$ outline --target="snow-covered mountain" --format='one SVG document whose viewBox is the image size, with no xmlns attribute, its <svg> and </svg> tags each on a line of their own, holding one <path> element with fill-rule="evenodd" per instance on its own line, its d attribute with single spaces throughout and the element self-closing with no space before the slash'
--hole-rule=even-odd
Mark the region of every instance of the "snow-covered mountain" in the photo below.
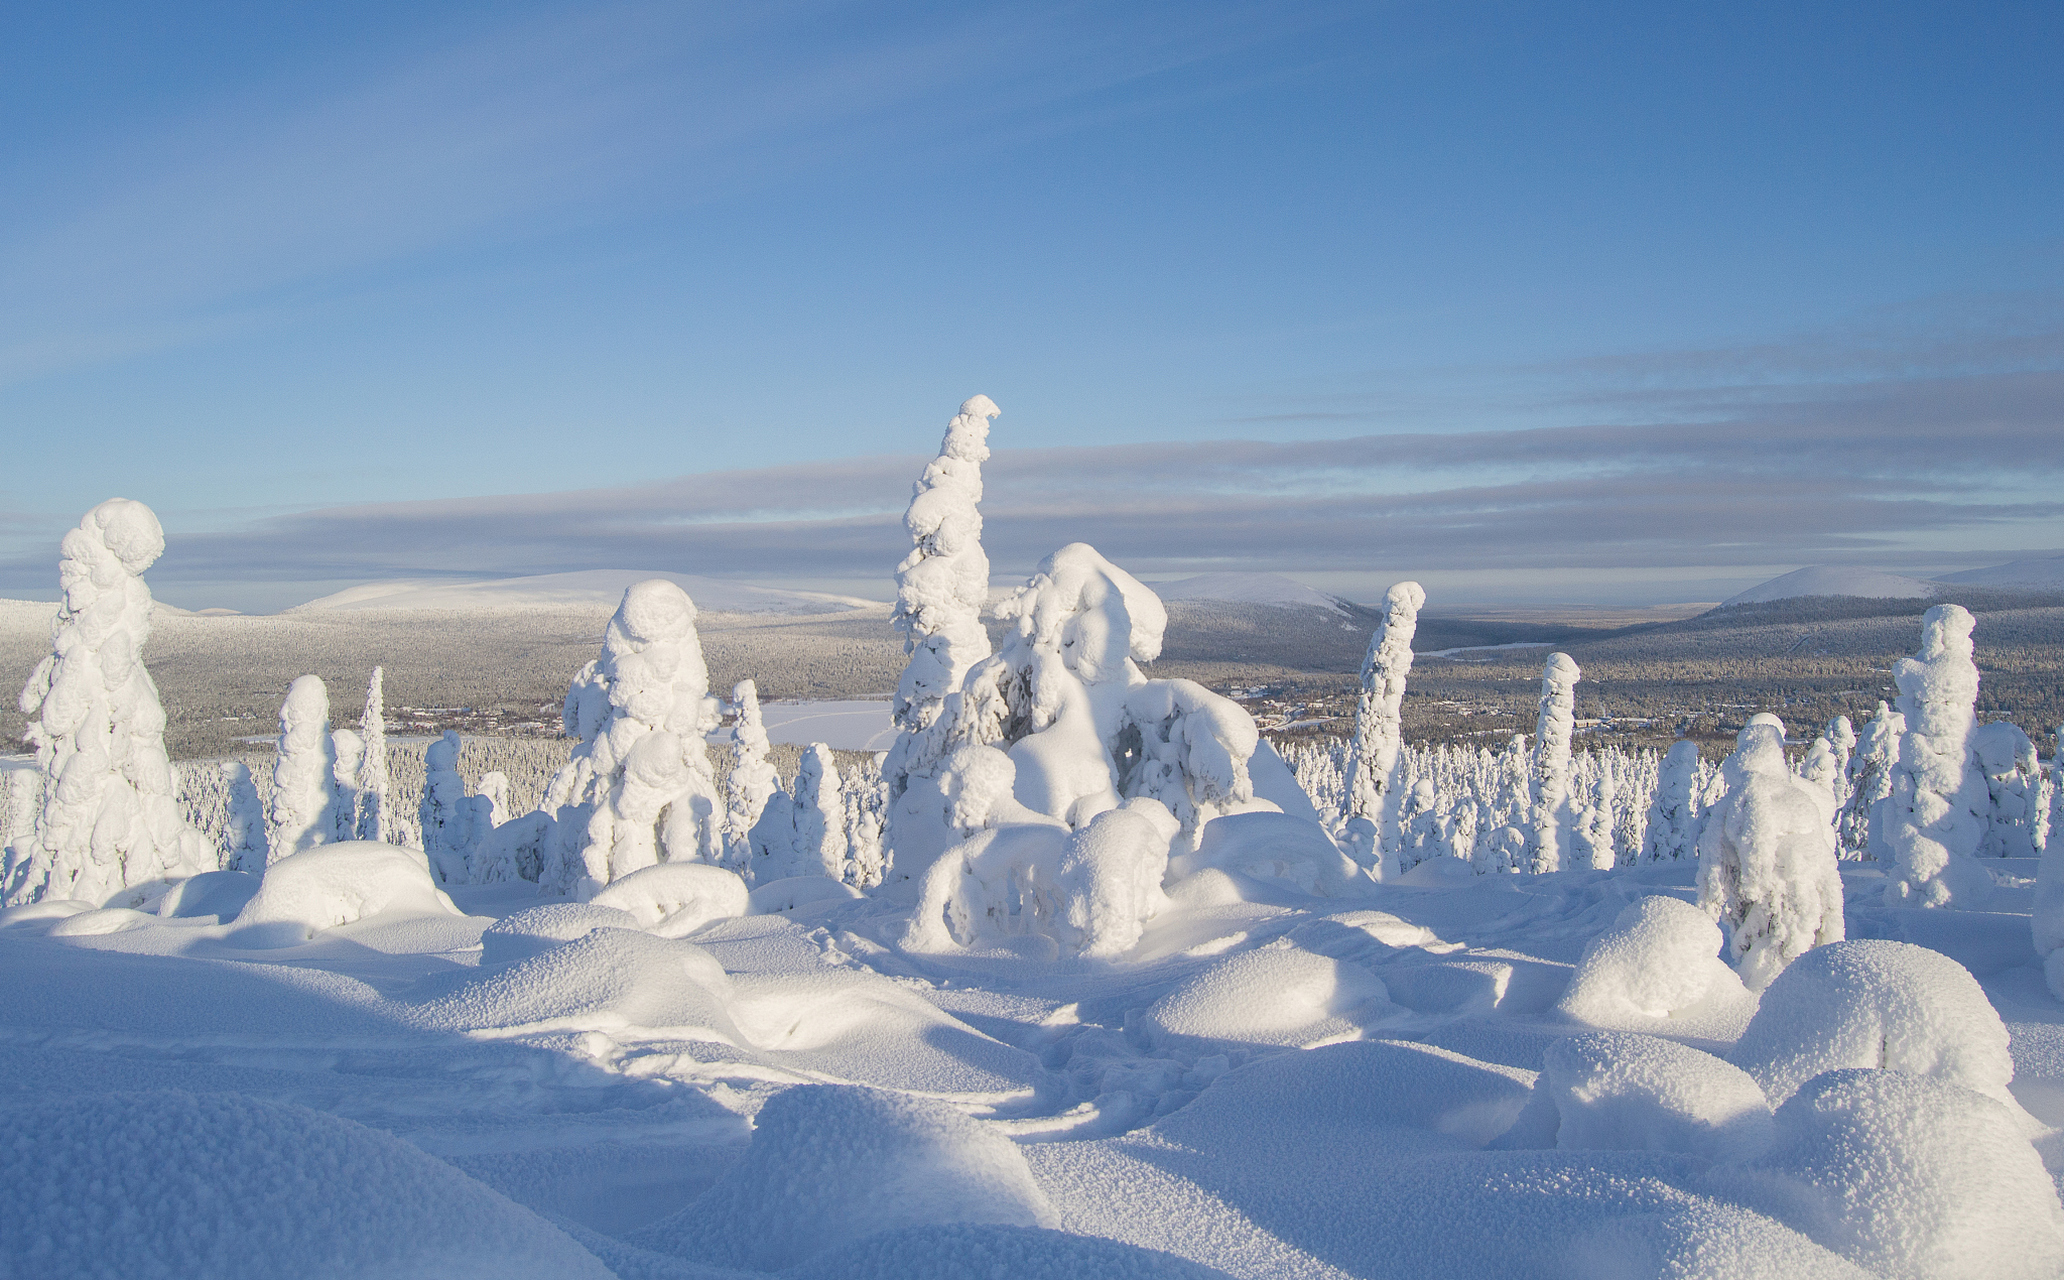
<svg viewBox="0 0 2064 1280">
<path fill-rule="evenodd" d="M 1341 600 L 1282 575 L 1270 573 L 1215 573 L 1147 584 L 1165 601 L 1208 601 L 1301 608 L 1315 608 L 1345 613 Z"/>
<path fill-rule="evenodd" d="M 1944 583 L 2011 589 L 2023 589 L 2053 591 L 2064 590 L 2064 555 L 2025 559 L 1994 566 L 1941 575 L 1935 580 Z"/>
<path fill-rule="evenodd" d="M 629 570 L 591 570 L 479 581 L 393 580 L 363 584 L 290 608 L 286 613 L 347 610 L 509 610 L 617 605 L 629 585 L 648 578 L 666 578 L 681 586 L 702 610 L 717 612 L 806 614 L 841 612 L 877 604 L 857 597 L 772 588 L 679 573 Z"/>
<path fill-rule="evenodd" d="M 1926 598 L 1942 591 L 1940 584 L 1860 566 L 1811 566 L 1782 575 L 1740 593 L 1723 602 L 1722 607 L 1814 596 L 1832 596 L 1895 599 Z"/>
</svg>

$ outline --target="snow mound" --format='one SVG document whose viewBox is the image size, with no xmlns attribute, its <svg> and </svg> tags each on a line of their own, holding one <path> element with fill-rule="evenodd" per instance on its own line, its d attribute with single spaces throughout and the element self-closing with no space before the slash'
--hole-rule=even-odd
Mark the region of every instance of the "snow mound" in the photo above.
<svg viewBox="0 0 2064 1280">
<path fill-rule="evenodd" d="M 769 1271 L 790 1267 L 809 1257 L 893 1229 L 956 1223 L 1052 1228 L 1059 1221 L 1014 1142 L 942 1103 L 858 1086 L 800 1086 L 777 1094 L 759 1111 L 748 1153 L 714 1187 L 679 1212 L 629 1237 L 632 1244 L 709 1264 Z"/>
<path fill-rule="evenodd" d="M 1898 941 L 1848 941 L 1817 948 L 1794 961 L 1764 992 L 1758 1012 L 1728 1056 L 1757 1080 L 1773 1103 L 1782 1104 L 1808 1079 L 1839 1068 L 1884 1068 L 1944 1080 L 1982 1093 L 2020 1112 L 2007 1087 L 2014 1074 L 2008 1032 L 1976 980 L 1961 964 L 1938 952 Z"/>
<path fill-rule="evenodd" d="M 743 880 L 735 873 L 716 866 L 690 862 L 670 862 L 646 867 L 608 883 L 589 900 L 593 906 L 619 909 L 634 917 L 638 925 L 664 937 L 683 937 L 713 921 L 741 916 L 748 913 L 748 890 Z"/>
<path fill-rule="evenodd" d="M 738 914 L 761 915 L 779 914 L 814 905 L 827 905 L 859 899 L 864 896 L 855 888 L 825 875 L 788 877 L 757 886 L 748 895 L 746 910 Z"/>
<path fill-rule="evenodd" d="M 1303 894 L 1325 897 L 1355 896 L 1368 880 L 1316 822 L 1283 813 L 1245 812 L 1218 817 L 1203 826 L 1198 851 L 1170 858 L 1170 878 L 1177 881 L 1206 869 L 1226 871 Z"/>
<path fill-rule="evenodd" d="M 236 918 L 236 925 L 296 924 L 320 931 L 386 912 L 458 916 L 463 914 L 436 886 L 418 854 L 394 846 L 370 842 L 347 842 L 320 846 L 285 858 L 268 866 L 259 889 Z"/>
<path fill-rule="evenodd" d="M 1741 604 L 1769 602 L 1802 597 L 1831 596 L 1874 598 L 1925 598 L 1938 594 L 1942 588 L 1936 583 L 1859 566 L 1812 566 L 1785 574 L 1737 594 L 1722 603 L 1723 608 Z"/>
<path fill-rule="evenodd" d="M 620 929 L 602 928 L 502 969 L 471 978 L 456 989 L 418 1004 L 412 1013 L 419 1024 L 443 1030 L 513 1032 L 567 1031 L 638 1032 L 665 1031 L 671 1038 L 745 1044 L 724 1004 L 732 986 L 719 961 L 691 943 Z"/>
<path fill-rule="evenodd" d="M 357 610 L 450 610 L 469 611 L 577 608 L 613 609 L 632 584 L 660 577 L 684 588 L 704 612 L 808 614 L 877 607 L 878 602 L 847 596 L 770 588 L 688 574 L 625 570 L 591 570 L 509 578 L 456 582 L 427 579 L 408 579 L 366 583 L 290 608 L 287 613 Z"/>
<path fill-rule="evenodd" d="M 1142 1023 L 1156 1040 L 1203 1039 L 1289 1047 L 1305 1047 L 1358 1035 L 1360 1024 L 1396 1011 L 1381 980 L 1363 967 L 1292 947 L 1272 946 L 1232 955 L 1189 977 L 1149 1008 Z"/>
<path fill-rule="evenodd" d="M 220 921 L 234 920 L 261 887 L 261 876 L 239 871 L 214 871 L 193 876 L 178 883 L 160 899 L 156 909 L 158 916 L 168 918 L 188 918 L 214 915 Z"/>
<path fill-rule="evenodd" d="M 879 1233 L 850 1246 L 822 1254 L 783 1274 L 795 1280 L 996 1280 L 997 1276 L 1018 1280 L 1220 1280 L 1227 1274 L 1178 1257 L 1101 1238 L 1033 1228 L 967 1224 L 907 1228 Z"/>
<path fill-rule="evenodd" d="M 1213 573 L 1165 582 L 1148 584 L 1163 601 L 1202 601 L 1320 609 L 1343 614 L 1347 612 L 1341 600 L 1282 575 L 1270 573 Z"/>
<path fill-rule="evenodd" d="M 1759 1086 L 1747 1073 L 1719 1058 L 1658 1037 L 1606 1031 L 1561 1039 L 1548 1048 L 1532 1100 L 1511 1133 L 1511 1146 L 1555 1147 L 1562 1149 L 1678 1152 L 1716 1161 L 1741 1161 L 1761 1155 L 1773 1142 L 1771 1111 Z"/>
<path fill-rule="evenodd" d="M 2017 560 L 1999 565 L 1937 576 L 1936 582 L 2040 590 L 2064 590 L 2064 555 Z"/>
<path fill-rule="evenodd" d="M 1777 1146 L 1755 1166 L 1768 1209 L 1832 1250 L 1882 1275 L 1940 1280 L 2034 1280 L 2064 1271 L 2064 1216 L 2055 1187 L 2012 1113 L 1991 1098 L 1955 1084 L 1892 1070 L 1845 1069 L 1828 1072 L 1806 1082 L 1776 1113 Z"/>
<path fill-rule="evenodd" d="M 1714 999 L 1746 999 L 1747 993 L 1736 973 L 1717 956 L 1724 941 L 1719 927 L 1706 913 L 1687 903 L 1662 895 L 1648 895 L 1624 907 L 1611 926 L 1588 944 L 1556 1009 L 1569 1018 L 1595 1026 L 1615 1027 L 1668 1017 Z"/>
<path fill-rule="evenodd" d="M 194 1093 L 18 1094 L 0 1099 L 0 1193 L 9 1207 L 0 1217 L 0 1269 L 24 1276 L 205 1276 L 220 1280 L 383 1276 L 563 1280 L 612 1274 L 563 1232 L 444 1162 L 397 1138 L 327 1114 L 229 1093 Z"/>
<path fill-rule="evenodd" d="M 576 940 L 599 928 L 639 930 L 640 922 L 628 912 L 613 907 L 576 903 L 544 904 L 511 914 L 490 926 L 481 934 L 482 965 L 498 965 L 516 961 L 562 943 Z"/>
</svg>

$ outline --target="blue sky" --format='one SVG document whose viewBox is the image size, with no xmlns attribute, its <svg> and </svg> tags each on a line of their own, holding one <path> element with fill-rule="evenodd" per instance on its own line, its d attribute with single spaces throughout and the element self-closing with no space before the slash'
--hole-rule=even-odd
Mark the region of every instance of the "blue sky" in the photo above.
<svg viewBox="0 0 2064 1280">
<path fill-rule="evenodd" d="M 0 594 L 52 596 L 55 540 L 93 502 L 120 493 L 158 509 L 172 543 L 151 582 L 172 603 L 271 609 L 369 578 L 647 567 L 883 592 L 907 487 L 960 399 L 980 390 L 1000 402 L 988 507 L 999 576 L 1079 537 L 1150 577 L 1235 568 L 1284 571 L 1364 599 L 1407 574 L 1456 601 L 1710 599 L 1799 564 L 1849 560 L 1930 573 L 2064 546 L 2064 76 L 2064 11 L 2055 6 L 1209 4 L 1129 5 L 177 5 L 52 5 L 11 15 L 0 80 Z"/>
</svg>

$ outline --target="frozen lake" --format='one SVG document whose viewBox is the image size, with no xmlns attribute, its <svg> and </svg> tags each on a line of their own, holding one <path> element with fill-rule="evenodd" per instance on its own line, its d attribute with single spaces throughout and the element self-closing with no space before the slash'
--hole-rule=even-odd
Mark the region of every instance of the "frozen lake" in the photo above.
<svg viewBox="0 0 2064 1280">
<path fill-rule="evenodd" d="M 777 701 L 761 704 L 764 723 L 771 742 L 803 746 L 821 742 L 838 750 L 888 751 L 896 736 L 889 701 L 854 700 L 850 701 Z"/>
</svg>

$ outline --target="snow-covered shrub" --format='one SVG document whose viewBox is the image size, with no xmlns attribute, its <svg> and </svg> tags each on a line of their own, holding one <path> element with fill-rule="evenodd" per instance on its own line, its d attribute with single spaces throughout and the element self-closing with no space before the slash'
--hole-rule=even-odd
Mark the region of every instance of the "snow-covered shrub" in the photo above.
<svg viewBox="0 0 2064 1280">
<path fill-rule="evenodd" d="M 280 859 L 334 841 L 338 824 L 334 741 L 329 730 L 327 690 L 319 677 L 311 674 L 294 679 L 282 704 L 273 778 L 270 844 L 273 858 Z"/>
<path fill-rule="evenodd" d="M 1531 836 L 1532 873 L 1551 873 L 1563 870 L 1563 833 L 1570 821 L 1569 787 L 1575 701 L 1573 688 L 1582 676 L 1578 665 L 1564 653 L 1551 653 L 1544 663 L 1535 744 L 1530 764 Z"/>
<path fill-rule="evenodd" d="M 1892 779 L 1892 792 L 1883 809 L 1892 864 L 1888 872 L 1887 901 L 1893 905 L 1982 908 L 1991 895 L 1992 877 L 1974 860 L 1988 828 L 1989 795 L 1984 774 L 1971 752 L 1979 674 L 1972 657 L 1973 616 L 1959 605 L 1936 605 L 1925 614 L 1922 643 L 1915 657 L 1901 660 L 1893 670 L 1906 725 Z"/>
<path fill-rule="evenodd" d="M 1977 982 L 1962 965 L 1934 950 L 1898 942 L 1859 939 L 1819 948 L 1796 961 L 1763 992 L 1757 1013 L 1728 1056 L 1757 1079 L 1774 1105 L 1782 1103 L 1809 1078 L 1837 1068 L 1872 1067 L 1936 1077 L 1988 1095 L 2019 1111 L 2007 1087 L 2014 1073 L 2007 1031 Z"/>
<path fill-rule="evenodd" d="M 1072 832 L 1059 821 L 1012 823 L 984 831 L 956 847 L 929 872 L 903 943 L 908 950 L 923 952 L 999 946 L 1024 937 L 1049 940 L 1056 954 L 1110 959 L 1133 949 L 1146 923 L 1166 905 L 1161 886 L 1176 822 L 1157 801 L 1141 798 L 1099 814 L 1085 826 Z"/>
<path fill-rule="evenodd" d="M 396 836 L 389 818 L 389 764 L 385 733 L 383 668 L 375 665 L 370 676 L 359 731 L 363 744 L 363 753 L 357 783 L 357 839 L 390 843 Z"/>
<path fill-rule="evenodd" d="M 1620 1032 L 1600 1032 L 1558 1039 L 1547 1048 L 1533 1095 L 1503 1146 L 1588 1150 L 1679 1152 L 1713 1161 L 1742 1161 L 1764 1154 L 1775 1138 L 1771 1110 L 1754 1078 L 1724 1060 L 1663 1038 Z"/>
<path fill-rule="evenodd" d="M 1694 808 L 1694 792 L 1700 755 L 1698 745 L 1689 739 L 1681 739 L 1672 745 L 1661 762 L 1659 779 L 1650 811 L 1643 846 L 1643 861 L 1674 861 L 1695 857 L 1699 826 Z"/>
<path fill-rule="evenodd" d="M 760 819 L 770 797 L 779 789 L 776 771 L 768 761 L 769 741 L 764 725 L 755 681 L 743 680 L 733 688 L 733 728 L 724 778 L 725 811 L 723 865 L 735 870 L 744 870 L 751 858 L 751 832 Z"/>
<path fill-rule="evenodd" d="M 1785 761 L 1781 729 L 1754 720 L 1738 734 L 1738 747 L 1722 767 L 1727 794 L 1703 820 L 1699 843 L 1698 905 L 1727 929 L 1730 950 L 1743 981 L 1752 990 L 1761 991 L 1792 961 L 1811 948 L 1844 938 L 1843 898 L 1832 829 L 1815 788 L 1793 777 Z"/>
<path fill-rule="evenodd" d="M 1833 1070 L 1809 1079 L 1775 1112 L 1776 1145 L 1751 1167 L 1751 1200 L 1828 1248 L 1879 1275 L 1915 1280 L 2041 1280 L 2064 1271 L 2064 1217 L 2055 1186 L 2011 1110 L 1992 1098 L 1945 1080 L 1897 1070 Z"/>
<path fill-rule="evenodd" d="M 387 912 L 457 916 L 463 914 L 434 883 L 426 866 L 407 850 L 363 841 L 309 849 L 269 865 L 259 890 L 235 920 L 238 926 L 289 923 L 319 931 Z"/>
<path fill-rule="evenodd" d="M 742 878 L 723 868 L 702 863 L 678 862 L 653 865 L 613 881 L 591 898 L 591 905 L 616 909 L 628 913 L 640 927 L 664 937 L 682 937 L 715 920 L 746 915 L 748 908 L 748 889 Z"/>
<path fill-rule="evenodd" d="M 1744 987 L 1736 973 L 1718 957 L 1724 938 L 1712 918 L 1695 906 L 1663 895 L 1647 895 L 1627 905 L 1609 928 L 1588 944 L 1556 1009 L 1574 1020 L 1604 1027 L 1639 1025 L 1643 1020 L 1665 1018 L 1711 1001 L 1743 997 Z"/>
<path fill-rule="evenodd" d="M 2026 734 L 2014 724 L 2002 721 L 1979 726 L 1972 736 L 1972 751 L 1984 775 L 1988 792 L 1988 825 L 1978 852 L 1982 857 L 2034 857 L 2040 849 L 2041 834 L 2036 824 L 2042 778 L 2036 747 Z"/>
<path fill-rule="evenodd" d="M 584 668 L 570 686 L 563 715 L 567 734 L 581 740 L 568 764 L 555 776 L 542 806 L 553 815 L 552 830 L 544 842 L 540 887 L 545 892 L 590 894 L 614 878 L 661 861 L 718 861 L 722 830 L 713 775 L 703 739 L 718 721 L 718 704 L 708 696 L 708 678 L 690 598 L 670 580 L 652 579 L 632 585 L 605 630 L 601 657 Z"/>
<path fill-rule="evenodd" d="M 815 1254 L 898 1228 L 937 1223 L 991 1223 L 1025 1227 L 1054 1227 L 1059 1221 L 1015 1143 L 944 1102 L 856 1086 L 808 1085 L 778 1091 L 757 1113 L 747 1153 L 713 1187 L 676 1214 L 634 1233 L 631 1242 L 712 1266 L 771 1272 L 794 1266 Z"/>
<path fill-rule="evenodd" d="M 1001 412 L 985 395 L 965 401 L 945 432 L 941 450 L 916 483 L 904 521 L 914 546 L 898 567 L 894 622 L 904 635 L 908 660 L 892 707 L 899 734 L 883 767 L 888 790 L 887 843 L 894 856 L 890 885 L 906 895 L 913 892 L 933 861 L 966 833 L 948 823 L 942 780 L 951 746 L 940 723 L 970 670 L 992 652 L 982 616 L 988 597 L 989 563 L 981 544 L 982 463 L 990 456 L 986 442 L 990 421 Z"/>
<path fill-rule="evenodd" d="M 1906 731 L 1905 717 L 1880 700 L 1875 715 L 1866 724 L 1858 746 L 1850 760 L 1847 798 L 1836 822 L 1842 858 L 1889 861 L 1890 846 L 1884 842 L 1889 828 L 1883 816 L 1883 807 L 1891 796 L 1901 740 Z"/>
<path fill-rule="evenodd" d="M 1345 767 L 1347 818 L 1363 820 L 1350 834 L 1360 862 L 1384 879 L 1399 873 L 1398 856 L 1403 846 L 1400 809 L 1403 800 L 1396 775 L 1401 739 L 1401 706 L 1412 661 L 1418 611 L 1425 604 L 1425 592 L 1416 581 L 1395 583 L 1386 594 L 1384 613 L 1375 630 L 1361 670 L 1361 692 Z"/>
<path fill-rule="evenodd" d="M 11 906 L 48 899 L 105 900 L 126 887 L 216 869 L 210 842 L 180 817 L 163 740 L 164 712 L 140 653 L 151 632 L 152 596 L 140 576 L 164 550 L 163 530 L 148 506 L 118 497 L 97 505 L 62 539 L 59 575 L 62 599 L 54 622 L 52 652 L 33 670 L 18 703 L 29 722 L 23 738 L 35 748 L 41 785 L 32 829 L 10 842 L 0 873 L 0 900 Z"/>
</svg>

